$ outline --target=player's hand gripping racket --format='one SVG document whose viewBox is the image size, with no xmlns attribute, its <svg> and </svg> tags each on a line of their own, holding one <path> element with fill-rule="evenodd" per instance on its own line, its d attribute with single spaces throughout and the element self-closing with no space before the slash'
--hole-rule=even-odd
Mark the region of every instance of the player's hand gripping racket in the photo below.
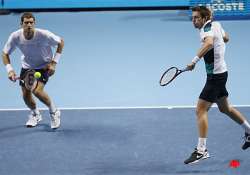
<svg viewBox="0 0 250 175">
<path fill-rule="evenodd" d="M 179 69 L 176 67 L 171 67 L 165 71 L 162 75 L 160 79 L 160 82 L 159 82 L 161 86 L 165 86 L 172 82 L 177 76 L 184 72 L 189 70 L 188 68 L 180 69 Z"/>
<path fill-rule="evenodd" d="M 26 89 L 30 91 L 34 91 L 32 90 L 36 89 L 38 83 L 37 80 L 34 75 L 35 74 L 35 70 L 30 70 L 26 71 L 23 77 L 24 78 L 18 77 L 15 79 L 18 80 L 22 82 L 25 86 Z"/>
</svg>

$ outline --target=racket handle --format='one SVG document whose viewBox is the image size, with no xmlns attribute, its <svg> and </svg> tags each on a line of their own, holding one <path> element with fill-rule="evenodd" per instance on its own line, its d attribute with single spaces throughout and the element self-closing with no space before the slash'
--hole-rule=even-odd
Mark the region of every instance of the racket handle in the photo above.
<svg viewBox="0 0 250 175">
<path fill-rule="evenodd" d="M 21 78 L 19 77 L 15 77 L 14 80 L 16 81 L 17 80 L 21 80 Z"/>
<path fill-rule="evenodd" d="M 181 72 L 189 71 L 188 67 L 181 69 Z"/>
<path fill-rule="evenodd" d="M 20 77 L 15 77 L 14 81 L 18 80 L 22 82 L 23 83 L 24 83 L 24 79 L 23 81 Z"/>
</svg>

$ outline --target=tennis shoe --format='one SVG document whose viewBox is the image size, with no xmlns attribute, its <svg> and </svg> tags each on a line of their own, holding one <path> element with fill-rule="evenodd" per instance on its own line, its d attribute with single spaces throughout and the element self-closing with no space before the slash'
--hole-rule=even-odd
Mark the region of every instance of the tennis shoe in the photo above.
<svg viewBox="0 0 250 175">
<path fill-rule="evenodd" d="M 60 114 L 61 116 L 60 110 L 57 109 L 54 113 L 50 113 L 51 119 L 51 127 L 52 129 L 56 129 L 60 127 Z"/>
<path fill-rule="evenodd" d="M 199 149 L 195 148 L 194 152 L 193 152 L 189 158 L 184 161 L 185 164 L 192 164 L 197 163 L 201 160 L 206 159 L 210 157 L 208 151 L 206 150 L 202 152 L 197 150 Z"/>
<path fill-rule="evenodd" d="M 242 146 L 242 149 L 245 150 L 249 147 L 250 147 L 250 134 L 246 133 L 245 134 L 244 138 L 245 142 Z"/>
<path fill-rule="evenodd" d="M 31 113 L 29 116 L 28 122 L 27 120 L 26 124 L 26 127 L 35 127 L 42 119 L 42 118 L 41 114 L 36 114 L 32 112 Z"/>
</svg>

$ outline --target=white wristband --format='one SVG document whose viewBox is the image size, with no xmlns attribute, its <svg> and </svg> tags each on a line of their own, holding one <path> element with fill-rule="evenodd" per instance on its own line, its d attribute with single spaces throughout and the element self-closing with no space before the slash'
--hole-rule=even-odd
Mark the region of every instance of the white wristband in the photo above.
<svg viewBox="0 0 250 175">
<path fill-rule="evenodd" d="M 200 58 L 197 56 L 195 56 L 192 61 L 192 63 L 196 63 L 195 64 L 199 61 L 200 61 Z"/>
<path fill-rule="evenodd" d="M 9 72 L 14 70 L 12 66 L 10 65 L 12 64 L 7 64 L 6 66 L 6 70 L 9 74 Z"/>
<path fill-rule="evenodd" d="M 53 60 L 54 61 L 57 63 L 58 63 L 61 56 L 61 53 L 56 52 L 54 57 Z"/>
</svg>

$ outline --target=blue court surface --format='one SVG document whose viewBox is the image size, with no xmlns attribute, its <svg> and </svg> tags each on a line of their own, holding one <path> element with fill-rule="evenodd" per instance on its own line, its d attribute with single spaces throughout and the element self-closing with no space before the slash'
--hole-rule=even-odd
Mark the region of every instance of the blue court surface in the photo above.
<svg viewBox="0 0 250 175">
<path fill-rule="evenodd" d="M 183 161 L 190 155 L 197 143 L 197 132 L 194 108 L 131 108 L 129 109 L 88 109 L 62 110 L 62 125 L 58 130 L 54 131 L 50 129 L 50 120 L 48 115 L 48 111 L 42 111 L 43 116 L 43 120 L 36 128 L 26 128 L 24 125 L 27 119 L 28 111 L 24 110 L 10 111 L 0 111 L 0 174 L 3 175 L 185 175 L 231 175 L 250 175 L 250 161 L 249 150 L 245 151 L 241 150 L 243 131 L 241 127 L 219 112 L 217 108 L 212 108 L 209 112 L 209 124 L 208 149 L 212 158 L 203 161 L 195 165 L 184 165 Z M 240 166 L 237 168 L 229 168 L 229 162 L 234 159 L 240 160 Z M 250 112 L 250 107 L 240 107 L 238 108 L 249 120 Z"/>
</svg>

